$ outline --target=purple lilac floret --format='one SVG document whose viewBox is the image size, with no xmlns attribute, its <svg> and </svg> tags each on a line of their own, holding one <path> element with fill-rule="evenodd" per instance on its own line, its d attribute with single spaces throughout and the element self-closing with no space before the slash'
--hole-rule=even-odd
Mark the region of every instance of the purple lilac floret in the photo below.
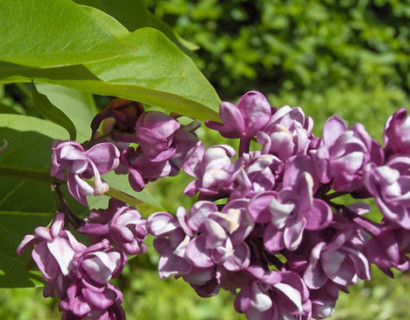
<svg viewBox="0 0 410 320">
<path fill-rule="evenodd" d="M 362 179 L 364 167 L 369 163 L 382 164 L 384 155 L 381 146 L 373 139 L 370 136 L 361 124 L 355 124 L 350 131 L 347 128 L 345 122 L 336 116 L 333 116 L 326 121 L 323 131 L 323 135 L 320 141 L 319 146 L 315 155 L 317 158 L 318 171 L 322 173 L 321 182 L 325 184 L 330 182 L 333 189 L 339 191 L 345 191 L 349 192 L 360 191 L 364 188 Z"/>
<path fill-rule="evenodd" d="M 390 156 L 395 154 L 410 155 L 410 117 L 407 113 L 406 108 L 402 108 L 397 111 L 391 116 L 389 118 L 386 123 L 384 133 L 383 140 L 386 150 L 386 155 Z"/>
<path fill-rule="evenodd" d="M 76 200 L 85 205 L 87 205 L 86 195 L 99 195 L 103 194 L 109 190 L 109 185 L 101 179 L 101 175 L 109 172 L 118 167 L 119 163 L 120 152 L 115 145 L 109 142 L 99 143 L 86 151 L 79 143 L 71 141 L 56 141 L 52 147 L 52 162 L 50 171 L 50 175 L 62 180 L 67 180 L 67 186 L 70 193 Z M 83 179 L 90 179 L 94 177 L 94 185 L 93 187 Z"/>
<path fill-rule="evenodd" d="M 310 117 L 306 117 L 300 108 L 292 108 L 288 106 L 283 106 L 276 111 L 269 122 L 264 129 L 257 132 L 257 141 L 262 144 L 262 153 L 275 155 L 283 161 L 284 161 L 293 156 L 306 154 L 311 142 L 314 138 L 312 133 L 313 125 L 313 121 Z"/>
<path fill-rule="evenodd" d="M 222 136 L 229 138 L 249 138 L 253 136 L 265 126 L 270 121 L 272 112 L 272 108 L 264 95 L 256 91 L 250 91 L 241 97 L 236 106 L 228 102 L 222 102 L 220 108 L 220 116 L 224 124 L 212 121 L 207 121 L 206 124 L 209 128 L 219 131 Z"/>
<path fill-rule="evenodd" d="M 378 206 L 384 217 L 390 221 L 399 225 L 406 230 L 410 230 L 410 158 L 402 155 L 392 157 L 382 166 L 378 166 L 374 163 L 369 164 L 365 169 L 364 182 L 369 192 L 373 195 Z"/>
<path fill-rule="evenodd" d="M 146 224 L 146 220 L 142 218 L 140 213 L 135 209 L 127 206 L 121 201 L 114 199 L 110 199 L 108 208 L 106 209 L 92 210 L 89 217 L 85 219 L 85 224 L 81 226 L 78 230 L 81 233 L 89 235 L 92 243 L 98 243 L 105 239 L 109 240 L 111 244 L 123 251 L 128 255 L 144 254 L 147 248 L 143 242 L 147 235 Z"/>
<path fill-rule="evenodd" d="M 123 149 L 121 155 L 121 164 L 115 173 L 122 174 L 129 173 L 129 182 L 133 189 L 140 192 L 148 182 L 153 181 L 166 176 L 174 176 L 178 174 L 184 158 L 191 148 L 197 143 L 198 139 L 194 132 L 199 124 L 195 121 L 187 125 L 181 125 L 172 117 L 160 112 L 146 112 L 141 114 L 136 124 L 135 143 L 139 144 L 139 148 L 129 147 Z"/>
</svg>

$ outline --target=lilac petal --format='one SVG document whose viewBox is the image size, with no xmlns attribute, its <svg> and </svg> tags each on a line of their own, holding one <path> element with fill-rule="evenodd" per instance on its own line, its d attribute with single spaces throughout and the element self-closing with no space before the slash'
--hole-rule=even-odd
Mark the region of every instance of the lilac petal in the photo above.
<svg viewBox="0 0 410 320">
<path fill-rule="evenodd" d="M 234 302 L 234 307 L 237 312 L 242 313 L 246 313 L 250 306 L 250 288 L 249 284 L 246 284 L 236 296 Z"/>
<path fill-rule="evenodd" d="M 315 246 L 312 251 L 310 261 L 304 273 L 303 278 L 307 286 L 311 289 L 318 289 L 322 287 L 327 282 L 328 278 L 324 273 L 320 264 L 319 265 L 320 259 L 320 255 L 323 249 L 327 245 L 323 242 Z"/>
<path fill-rule="evenodd" d="M 285 248 L 284 238 L 283 234 L 283 230 L 279 230 L 274 227 L 273 225 L 269 224 L 265 230 L 263 237 L 263 239 L 264 245 L 267 250 L 272 253 L 277 252 Z"/>
<path fill-rule="evenodd" d="M 274 288 L 282 293 L 293 306 L 296 307 L 298 312 L 301 314 L 303 310 L 301 293 L 297 290 L 291 286 L 285 283 L 278 283 L 272 286 L 274 287 Z"/>
<path fill-rule="evenodd" d="M 208 219 L 204 221 L 204 225 L 207 231 L 206 242 L 206 248 L 209 249 L 214 249 L 222 245 L 226 239 L 227 238 L 227 234 L 225 230 L 220 224 L 215 221 L 211 219 Z"/>
<path fill-rule="evenodd" d="M 134 190 L 138 192 L 143 190 L 145 186 L 145 183 L 143 178 L 140 173 L 136 170 L 131 168 L 128 168 L 129 174 L 128 178 L 131 186 Z"/>
<path fill-rule="evenodd" d="M 242 137 L 245 133 L 246 124 L 244 120 L 243 115 L 239 109 L 234 105 L 228 102 L 222 102 L 220 106 L 220 116 L 223 122 L 225 127 L 230 128 L 230 130 L 234 132 L 235 131 L 239 133 Z"/>
<path fill-rule="evenodd" d="M 117 168 L 119 164 L 120 153 L 116 146 L 109 142 L 103 142 L 105 143 L 100 143 L 94 146 L 86 152 L 88 157 L 90 158 L 97 167 L 100 174 L 104 174 L 113 170 Z"/>
<path fill-rule="evenodd" d="M 296 250 L 299 246 L 302 240 L 303 235 L 303 231 L 305 227 L 306 223 L 306 219 L 301 219 L 296 221 L 288 227 L 287 226 L 284 230 L 284 243 L 286 248 L 291 251 Z"/>
<path fill-rule="evenodd" d="M 319 199 L 314 199 L 312 208 L 308 211 L 303 214 L 305 218 L 307 223 L 305 229 L 314 231 L 322 229 L 326 227 L 331 223 L 333 216 L 332 212 L 329 206 L 323 201 Z"/>
<path fill-rule="evenodd" d="M 213 269 L 214 268 L 207 268 L 203 269 L 192 269 L 190 273 L 184 276 L 184 280 L 188 282 L 192 285 L 198 286 L 205 285 L 206 283 L 211 281 L 215 276 Z"/>
<path fill-rule="evenodd" d="M 268 191 L 267 192 L 261 193 L 255 196 L 250 202 L 248 208 L 249 215 L 253 218 L 255 222 L 262 223 L 262 224 L 267 223 L 271 220 L 272 216 L 270 211 L 269 210 L 269 204 L 274 196 L 276 196 L 276 192 L 272 192 Z"/>
<path fill-rule="evenodd" d="M 50 281 L 56 278 L 58 274 L 59 270 L 59 266 L 52 254 L 50 253 L 46 242 L 43 242 L 36 245 L 32 252 L 32 257 L 41 273 L 42 273 L 43 277 L 46 281 Z"/>
<path fill-rule="evenodd" d="M 147 221 L 148 225 L 148 229 L 151 234 L 155 236 L 163 236 L 175 230 L 179 227 L 179 225 L 175 218 L 170 214 L 166 212 L 157 212 L 150 216 Z"/>
<path fill-rule="evenodd" d="M 50 252 L 54 257 L 58 264 L 63 275 L 68 275 L 69 271 L 69 267 L 71 262 L 75 255 L 75 251 L 71 247 L 66 239 L 60 238 L 56 238 L 52 241 L 47 243 L 47 246 Z"/>
<path fill-rule="evenodd" d="M 295 208 L 295 204 L 293 203 L 283 203 L 278 199 L 276 197 L 272 197 L 272 198 L 269 204 L 269 209 L 271 213 L 271 222 L 275 227 L 279 228 L 283 228 L 285 224 L 286 221 Z"/>
<path fill-rule="evenodd" d="M 94 306 L 101 310 L 105 310 L 108 309 L 112 304 L 113 306 L 114 301 L 117 297 L 114 291 L 109 290 L 105 290 L 105 292 L 96 292 L 91 290 L 87 288 L 86 288 L 82 290 L 82 293 L 85 299 Z"/>
<path fill-rule="evenodd" d="M 227 171 L 218 168 L 214 169 L 209 169 L 205 171 L 205 173 L 202 178 L 202 187 L 206 189 L 215 186 L 221 185 L 230 180 L 230 175 Z"/>
<path fill-rule="evenodd" d="M 348 252 L 349 254 L 350 252 L 349 257 L 352 262 L 359 277 L 364 280 L 370 280 L 371 276 L 370 264 L 364 254 L 357 250 L 348 247 L 344 247 L 344 249 L 343 250 Z"/>
<path fill-rule="evenodd" d="M 265 311 L 271 308 L 273 304 L 271 299 L 268 294 L 265 293 L 267 292 L 262 291 L 260 287 L 259 282 L 255 281 L 251 283 L 250 294 L 250 305 L 255 309 L 261 312 Z"/>
<path fill-rule="evenodd" d="M 233 272 L 236 271 L 247 268 L 249 266 L 250 260 L 250 250 L 247 244 L 244 242 L 234 248 L 234 252 L 232 256 L 227 259 L 223 264 L 224 267 L 228 270 Z"/>
<path fill-rule="evenodd" d="M 271 149 L 272 142 L 270 136 L 266 133 L 262 131 L 258 131 L 256 135 L 257 139 L 257 142 L 261 144 L 262 146 L 262 151 L 261 149 L 262 154 L 269 154 Z"/>
<path fill-rule="evenodd" d="M 237 107 L 240 111 L 244 120 L 247 132 L 246 136 L 253 136 L 258 131 L 264 127 L 270 120 L 271 116 L 272 108 L 264 95 L 259 92 L 255 91 L 250 91 L 243 95 L 237 103 Z"/>
<path fill-rule="evenodd" d="M 199 177 L 201 173 L 200 166 L 200 164 L 203 158 L 205 153 L 205 149 L 202 142 L 197 142 L 196 146 L 191 149 L 187 154 L 184 160 L 182 167 L 185 172 L 190 175 L 194 177 Z"/>
<path fill-rule="evenodd" d="M 193 239 L 188 245 L 186 249 L 186 256 L 192 264 L 200 268 L 205 268 L 212 267 L 214 264 L 210 256 L 210 251 L 206 247 L 206 239 L 203 235 Z"/>
<path fill-rule="evenodd" d="M 108 254 L 99 250 L 88 255 L 86 259 L 83 260 L 82 266 L 92 280 L 100 284 L 105 284 L 111 279 L 113 274 L 119 266 L 121 259 L 121 255 L 117 252 L 111 252 Z"/>
<path fill-rule="evenodd" d="M 181 257 L 174 254 L 172 247 L 163 253 L 159 261 L 158 266 L 159 275 L 161 279 L 168 278 L 172 276 L 181 276 L 185 275 L 189 273 L 191 269 L 191 265 L 188 261 Z"/>
<path fill-rule="evenodd" d="M 326 122 L 323 129 L 323 138 L 322 138 L 326 146 L 332 146 L 336 141 L 347 129 L 345 122 L 338 117 L 336 116 L 331 116 Z"/>
<path fill-rule="evenodd" d="M 30 246 L 38 243 L 42 240 L 35 237 L 32 235 L 25 235 L 23 239 L 19 245 L 17 249 L 17 254 L 22 256 L 23 252 Z"/>
<path fill-rule="evenodd" d="M 186 217 L 187 225 L 194 231 L 200 231 L 202 226 L 204 222 L 208 217 L 211 213 L 219 211 L 217 207 L 213 202 L 207 201 L 200 201 L 195 203 L 189 211 Z"/>
</svg>

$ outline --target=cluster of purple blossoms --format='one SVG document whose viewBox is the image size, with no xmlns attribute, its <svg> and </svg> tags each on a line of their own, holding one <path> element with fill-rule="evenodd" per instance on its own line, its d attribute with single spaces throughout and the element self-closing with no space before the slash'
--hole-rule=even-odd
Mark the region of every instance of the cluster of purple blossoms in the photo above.
<svg viewBox="0 0 410 320">
<path fill-rule="evenodd" d="M 34 245 L 32 252 L 32 257 L 43 276 L 45 284 L 43 293 L 44 297 L 54 297 L 60 299 L 59 308 L 63 312 L 62 319 L 114 319 L 118 320 L 126 318 L 121 306 L 122 294 L 120 290 L 108 282 L 119 274 L 127 260 L 125 253 L 120 249 L 112 247 L 108 238 L 88 247 L 78 241 L 70 231 L 64 229 L 64 216 L 63 212 L 58 212 L 50 228 L 37 227 L 32 235 L 26 235 L 16 251 L 20 254 L 30 246 Z"/>
<path fill-rule="evenodd" d="M 87 205 L 87 196 L 105 194 L 110 188 L 101 176 L 111 171 L 120 174 L 128 174 L 129 183 L 135 191 L 141 191 L 147 183 L 162 177 L 176 175 L 181 168 L 194 179 L 185 189 L 185 195 L 199 197 L 189 210 L 180 207 L 175 216 L 167 212 L 156 212 L 144 220 L 137 210 L 116 199 L 110 199 L 108 209 L 93 210 L 85 220 L 76 219 L 63 200 L 51 228 L 37 227 L 33 235 L 26 235 L 18 249 L 19 254 L 33 245 L 32 257 L 45 279 L 44 296 L 59 297 L 64 319 L 126 319 L 121 307 L 122 292 L 108 282 L 122 271 L 128 255 L 142 255 L 147 249 L 143 242 L 149 233 L 155 237 L 153 244 L 160 255 L 158 270 L 161 278 L 182 277 L 202 297 L 214 296 L 222 288 L 235 295 L 234 308 L 251 320 L 303 320 L 327 318 L 332 314 L 340 291 L 346 291 L 360 279 L 371 279 L 370 264 L 374 264 L 389 276 L 393 276 L 392 268 L 404 271 L 410 268 L 410 118 L 405 109 L 400 109 L 387 120 L 383 137 L 384 147 L 375 141 L 359 123 L 349 129 L 344 121 L 334 115 L 326 121 L 321 138 L 312 134 L 313 120 L 300 109 L 287 106 L 274 109 L 260 92 L 252 91 L 245 94 L 236 105 L 224 101 L 219 108 L 222 123 L 207 121 L 207 126 L 218 131 L 223 137 L 240 139 L 238 151 L 228 145 L 216 145 L 206 149 L 196 136 L 197 121 L 184 126 L 177 121 L 178 117 L 155 111 L 146 112 L 140 103 L 117 98 L 92 120 L 92 139 L 82 145 L 73 141 L 54 142 L 50 175 L 67 182 L 68 191 L 80 203 Z M 346 206 L 335 200 L 341 195 L 351 195 L 354 199 L 374 198 L 382 216 L 379 223 L 366 218 L 371 207 L 358 201 Z M 77 232 L 88 236 L 90 247 L 78 242 L 65 225 L 71 218 Z"/>
<path fill-rule="evenodd" d="M 190 284 L 199 295 L 205 297 L 215 295 L 221 287 L 235 294 L 235 309 L 252 320 L 265 320 L 327 318 L 332 314 L 340 290 L 345 292 L 360 279 L 371 279 L 370 263 L 375 264 L 388 275 L 392 276 L 391 268 L 407 271 L 410 267 L 410 195 L 410 117 L 404 109 L 399 110 L 387 121 L 384 137 L 384 148 L 371 137 L 360 123 L 348 129 L 344 121 L 336 116 L 329 118 L 324 126 L 322 137 L 315 137 L 312 132 L 314 122 L 299 108 L 284 107 L 274 109 L 260 92 L 252 91 L 245 94 L 236 105 L 226 102 L 221 103 L 220 114 L 223 123 L 207 122 L 207 126 L 218 131 L 224 137 L 241 139 L 238 152 L 228 145 L 215 145 L 206 150 L 201 142 L 192 147 L 181 165 L 184 171 L 195 178 L 185 189 L 185 195 L 198 196 L 198 200 L 187 212 L 180 207 L 175 217 L 167 212 L 158 212 L 150 216 L 147 223 L 149 233 L 155 236 L 154 245 L 161 256 L 159 263 L 160 278 L 181 277 Z M 359 201 L 348 206 L 337 202 L 336 197 L 349 194 L 357 199 L 374 197 L 383 217 L 379 224 L 365 217 L 371 207 Z M 260 146 L 251 150 L 251 140 Z"/>
<path fill-rule="evenodd" d="M 188 152 L 198 141 L 195 131 L 199 125 L 198 121 L 194 121 L 187 125 L 181 125 L 176 118 L 161 112 L 153 111 L 145 112 L 142 105 L 132 101 L 121 99 L 114 99 L 109 106 L 96 116 L 91 125 L 93 132 L 92 139 L 82 145 L 72 141 L 56 141 L 52 147 L 52 162 L 50 175 L 62 180 L 67 180 L 68 189 L 71 195 L 82 204 L 87 205 L 86 196 L 104 194 L 109 190 L 109 186 L 100 176 L 114 170 L 118 174 L 128 174 L 130 184 L 135 191 L 142 191 L 147 183 L 168 176 L 173 176 L 179 173 L 182 162 Z M 94 179 L 93 186 L 83 179 Z M 92 146 L 86 151 L 84 146 Z M 101 126 L 102 132 L 96 130 Z"/>
<path fill-rule="evenodd" d="M 60 199 L 60 208 L 50 228 L 39 227 L 35 229 L 34 234 L 25 236 L 17 251 L 20 255 L 30 246 L 34 246 L 32 257 L 45 279 L 44 297 L 55 297 L 60 299 L 60 308 L 63 313 L 62 319 L 92 319 L 97 320 L 126 319 L 121 306 L 122 292 L 108 281 L 120 274 L 127 260 L 127 255 L 137 255 L 144 254 L 148 248 L 143 243 L 148 233 L 146 221 L 137 210 L 116 199 L 111 198 L 107 209 L 92 210 L 87 218 L 81 220 L 69 209 L 64 199 Z M 186 154 L 198 141 L 194 132 L 198 125 L 195 121 L 188 125 L 182 125 L 173 117 L 160 112 L 146 112 L 140 103 L 122 99 L 114 99 L 107 108 L 97 115 L 91 123 L 92 135 L 91 140 L 82 144 L 72 141 L 55 141 L 52 146 L 52 159 L 50 175 L 67 182 L 68 192 L 80 203 L 87 206 L 87 196 L 101 195 L 109 191 L 109 186 L 101 176 L 113 170 L 120 175 L 128 173 L 131 186 L 137 191 L 141 191 L 147 182 L 178 173 Z M 80 243 L 64 224 L 70 223 L 80 233 L 88 236 L 89 247 Z"/>
<path fill-rule="evenodd" d="M 142 218 L 138 211 L 115 199 L 111 199 L 107 209 L 93 210 L 76 231 L 89 236 L 90 247 L 88 247 L 77 241 L 73 234 L 64 228 L 66 215 L 62 212 L 58 212 L 50 228 L 40 227 L 36 228 L 33 235 L 26 235 L 16 251 L 20 254 L 30 246 L 34 246 L 32 257 L 42 274 L 45 281 L 43 296 L 60 298 L 60 309 L 63 313 L 62 320 L 79 319 L 118 320 L 125 319 L 125 315 L 121 306 L 122 300 L 121 290 L 108 282 L 119 275 L 127 261 L 127 255 L 137 255 L 145 253 L 146 247 L 143 243 L 147 235 L 146 220 Z"/>
</svg>

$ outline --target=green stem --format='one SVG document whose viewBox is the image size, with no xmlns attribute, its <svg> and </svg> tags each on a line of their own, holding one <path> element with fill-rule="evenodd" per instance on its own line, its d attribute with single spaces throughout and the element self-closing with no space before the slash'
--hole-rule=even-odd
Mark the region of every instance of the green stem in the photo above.
<svg viewBox="0 0 410 320">
<path fill-rule="evenodd" d="M 106 192 L 105 195 L 119 200 L 124 202 L 129 205 L 136 207 L 137 207 L 142 204 L 144 204 L 144 202 L 128 194 L 121 191 L 110 186 L 109 191 Z"/>
</svg>

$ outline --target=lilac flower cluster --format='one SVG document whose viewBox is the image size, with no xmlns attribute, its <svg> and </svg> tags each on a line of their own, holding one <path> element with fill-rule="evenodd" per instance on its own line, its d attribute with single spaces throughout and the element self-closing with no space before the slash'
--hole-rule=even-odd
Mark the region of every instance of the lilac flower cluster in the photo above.
<svg viewBox="0 0 410 320">
<path fill-rule="evenodd" d="M 198 141 L 195 131 L 200 124 L 195 120 L 188 125 L 181 125 L 174 117 L 161 112 L 151 111 L 145 112 L 142 104 L 124 99 L 114 99 L 108 106 L 93 119 L 91 126 L 93 132 L 92 139 L 83 145 L 91 146 L 87 151 L 82 144 L 71 141 L 56 141 L 52 147 L 52 162 L 50 175 L 62 180 L 67 180 L 68 189 L 71 195 L 82 204 L 87 205 L 86 196 L 104 194 L 109 190 L 109 186 L 100 176 L 114 170 L 118 174 L 128 174 L 130 184 L 135 191 L 142 191 L 148 182 L 164 177 L 178 174 L 183 160 L 188 152 Z M 83 179 L 94 179 L 93 186 Z M 102 132 L 97 130 L 102 126 Z"/>
<path fill-rule="evenodd" d="M 155 236 L 154 245 L 161 256 L 159 263 L 160 278 L 181 277 L 190 284 L 199 295 L 205 297 L 215 295 L 222 287 L 235 295 L 235 309 L 252 320 L 263 320 L 327 318 L 332 314 L 340 290 L 345 292 L 360 279 L 370 280 L 370 263 L 375 264 L 388 275 L 392 276 L 391 268 L 409 270 L 410 236 L 410 142 L 409 138 L 410 118 L 405 109 L 398 110 L 387 122 L 384 135 L 384 148 L 371 137 L 360 123 L 348 129 L 344 121 L 336 116 L 329 118 L 324 126 L 322 137 L 315 137 L 312 132 L 313 122 L 301 109 L 284 106 L 278 109 L 271 106 L 260 92 L 252 91 L 244 95 L 236 106 L 227 102 L 221 103 L 220 114 L 223 123 L 207 122 L 208 127 L 219 131 L 222 136 L 241 139 L 238 153 L 229 145 L 218 145 L 205 149 L 202 143 L 198 143 L 189 151 L 182 164 L 182 168 L 195 179 L 185 188 L 185 194 L 191 196 L 198 194 L 198 200 L 187 212 L 180 207 L 175 217 L 167 212 L 158 212 L 150 216 L 147 223 L 149 233 Z M 336 197 L 348 194 L 361 198 L 374 198 L 383 216 L 379 224 L 365 217 L 370 208 L 366 203 L 356 202 L 348 206 L 335 202 Z M 250 149 L 251 141 L 258 146 L 256 151 Z"/>
<path fill-rule="evenodd" d="M 54 297 L 60 299 L 60 309 L 63 313 L 62 319 L 114 319 L 118 320 L 126 318 L 121 306 L 122 294 L 118 288 L 108 282 L 119 275 L 127 260 L 125 252 L 119 248 L 111 246 L 109 237 L 105 237 L 98 242 L 88 247 L 78 241 L 70 231 L 64 229 L 64 213 L 58 211 L 50 228 L 37 227 L 33 235 L 26 235 L 16 251 L 20 254 L 30 246 L 34 245 L 32 252 L 32 257 L 41 272 L 46 283 L 43 292 L 44 297 Z M 136 222 L 130 221 L 131 226 Z"/>
<path fill-rule="evenodd" d="M 136 255 L 145 254 L 147 247 L 143 243 L 148 233 L 146 223 L 139 211 L 112 197 L 107 209 L 92 210 L 89 216 L 81 221 L 68 207 L 57 185 L 60 207 L 50 228 L 39 227 L 35 229 L 34 234 L 25 237 L 16 251 L 21 255 L 28 247 L 33 246 L 32 257 L 45 279 L 44 297 L 55 297 L 60 299 L 60 308 L 63 313 L 62 319 L 93 319 L 97 320 L 114 319 L 126 319 L 121 306 L 122 294 L 119 289 L 108 282 L 119 275 L 127 260 L 127 255 Z M 121 174 L 128 173 L 131 186 L 137 191 L 141 191 L 147 182 L 166 176 L 177 174 L 189 149 L 196 144 L 197 138 L 194 132 L 197 126 L 195 121 L 188 125 L 182 125 L 173 117 L 160 112 L 146 112 L 140 103 L 122 99 L 114 99 L 109 106 L 96 116 L 91 124 L 92 132 L 91 140 L 83 144 L 72 141 L 55 141 L 52 146 L 52 159 L 50 175 L 67 182 L 68 192 L 80 203 L 87 205 L 87 196 L 101 195 L 109 191 L 109 185 L 100 177 L 111 171 Z M 89 247 L 80 243 L 68 229 L 67 222 L 71 222 L 76 231 L 88 236 Z"/>
<path fill-rule="evenodd" d="M 214 145 L 207 149 L 196 137 L 197 121 L 184 125 L 176 121 L 178 117 L 155 111 L 145 111 L 141 103 L 116 98 L 91 123 L 92 139 L 83 144 L 71 141 L 54 142 L 50 175 L 67 182 L 68 191 L 79 202 L 87 206 L 87 196 L 100 195 L 109 192 L 109 186 L 101 176 L 107 173 L 128 174 L 129 183 L 135 191 L 141 191 L 147 183 L 162 177 L 176 175 L 181 168 L 194 179 L 185 189 L 185 195 L 199 197 L 188 211 L 180 206 L 175 216 L 167 212 L 156 212 L 144 220 L 139 211 L 114 198 L 110 199 L 108 208 L 93 210 L 83 221 L 74 215 L 59 192 L 59 210 L 50 228 L 37 227 L 32 235 L 26 235 L 17 250 L 19 254 L 33 245 L 32 257 L 45 279 L 44 297 L 59 297 L 62 319 L 126 319 L 121 306 L 122 292 L 109 282 L 121 273 L 128 256 L 144 254 L 147 250 L 144 241 L 148 234 L 154 235 L 154 246 L 160 255 L 158 270 L 161 278 L 182 277 L 202 297 L 214 296 L 222 288 L 235 295 L 234 308 L 251 320 L 303 320 L 328 318 L 332 313 L 341 290 L 345 292 L 360 279 L 371 279 L 370 264 L 374 264 L 389 276 L 393 276 L 391 269 L 410 270 L 410 118 L 405 109 L 400 109 L 387 120 L 383 137 L 384 147 L 375 141 L 359 123 L 350 128 L 336 115 L 326 121 L 321 138 L 313 135 L 313 120 L 300 109 L 287 106 L 274 109 L 260 92 L 252 91 L 245 94 L 236 105 L 224 101 L 219 108 L 222 123 L 207 121 L 207 126 L 218 131 L 223 137 L 240 139 L 239 151 L 228 145 Z M 350 195 L 356 199 L 373 198 L 382 215 L 378 222 L 368 219 L 369 206 L 361 202 L 344 205 L 334 200 L 343 195 Z M 69 221 L 76 231 L 88 237 L 89 246 L 79 243 L 68 227 Z"/>
</svg>

